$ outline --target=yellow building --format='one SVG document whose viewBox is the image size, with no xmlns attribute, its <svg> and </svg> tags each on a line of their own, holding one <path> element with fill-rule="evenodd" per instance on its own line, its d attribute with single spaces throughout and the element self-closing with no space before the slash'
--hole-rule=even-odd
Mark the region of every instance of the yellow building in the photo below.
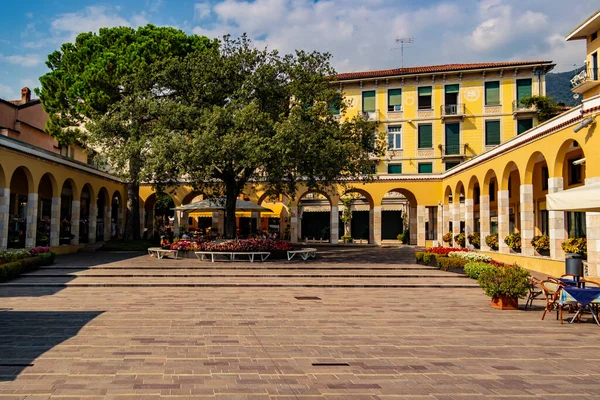
<svg viewBox="0 0 600 400">
<path fill-rule="evenodd" d="M 295 242 L 315 239 L 337 244 L 343 235 L 376 245 L 384 244 L 401 230 L 409 229 L 411 244 L 422 246 L 443 245 L 442 236 L 451 230 L 452 235 L 480 233 L 481 251 L 492 252 L 484 242 L 489 234 L 498 233 L 499 250 L 494 252 L 494 258 L 553 274 L 564 272 L 564 253 L 560 245 L 569 237 L 587 237 L 589 269 L 588 274 L 597 276 L 600 259 L 600 213 L 548 210 L 546 195 L 600 182 L 600 132 L 596 118 L 600 110 L 600 82 L 598 75 L 600 16 L 598 11 L 567 36 L 567 40 L 586 40 L 588 65 L 572 81 L 574 93 L 582 94 L 582 104 L 538 125 L 536 110 L 520 103 L 523 97 L 545 94 L 545 75 L 554 65 L 549 61 L 536 61 L 475 64 L 456 64 L 340 74 L 335 83 L 349 105 L 345 119 L 359 113 L 378 122 L 378 129 L 387 134 L 388 150 L 384 157 L 375 159 L 377 174 L 370 183 L 353 182 L 319 193 L 301 187 L 296 198 L 269 199 L 258 183 L 249 184 L 244 192 L 245 198 L 271 207 L 279 218 L 278 231 Z M 0 102 L 0 249 L 6 248 L 15 237 L 15 221 L 25 227 L 22 246 L 35 246 L 40 216 L 49 215 L 49 243 L 54 246 L 61 244 L 61 222 L 64 215 L 73 237 L 68 240 L 71 245 L 117 237 L 122 233 L 125 187 L 119 179 L 86 163 L 49 145 L 23 139 L 42 135 L 40 125 L 32 122 L 6 121 L 8 115 L 25 115 L 36 106 L 28 101 Z M 156 195 L 150 186 L 143 186 L 140 192 L 143 227 L 151 233 L 155 228 Z M 185 184 L 168 193 L 176 207 L 203 196 Z M 548 255 L 536 254 L 530 240 L 539 235 L 549 235 L 550 251 Z M 178 235 L 182 225 L 198 226 L 200 221 L 176 211 L 171 225 Z M 522 240 L 521 253 L 515 253 L 502 240 L 511 233 L 520 233 Z M 214 212 L 203 221 L 217 233 L 223 230 L 223 215 Z M 344 228 L 339 216 L 346 206 L 353 210 L 352 223 Z M 80 234 L 83 215 L 88 219 L 87 234 Z M 250 220 L 261 218 L 255 214 L 242 216 Z M 255 221 L 253 227 L 265 225 Z M 324 229 L 314 230 L 317 223 Z"/>
</svg>

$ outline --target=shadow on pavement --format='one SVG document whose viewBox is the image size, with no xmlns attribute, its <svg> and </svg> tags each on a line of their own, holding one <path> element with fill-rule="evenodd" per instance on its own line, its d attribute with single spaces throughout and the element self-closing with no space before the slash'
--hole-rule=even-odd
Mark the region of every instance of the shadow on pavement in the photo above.
<svg viewBox="0 0 600 400">
<path fill-rule="evenodd" d="M 33 365 L 39 356 L 63 342 L 73 337 L 88 323 L 105 311 L 76 312 L 28 311 L 8 311 L 0 310 L 0 382 L 14 380 L 24 369 Z"/>
</svg>

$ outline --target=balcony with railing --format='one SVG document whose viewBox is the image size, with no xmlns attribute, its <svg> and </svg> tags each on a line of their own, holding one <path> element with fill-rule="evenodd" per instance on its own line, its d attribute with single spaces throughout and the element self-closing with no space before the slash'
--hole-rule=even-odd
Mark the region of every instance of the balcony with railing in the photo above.
<svg viewBox="0 0 600 400">
<path fill-rule="evenodd" d="M 449 144 L 443 145 L 439 144 L 437 148 L 441 150 L 442 159 L 445 161 L 450 159 L 461 160 L 466 157 L 465 146 L 467 145 L 455 144 Z"/>
<path fill-rule="evenodd" d="M 466 113 L 466 108 L 464 104 L 445 104 L 440 106 L 440 114 L 442 119 L 456 118 L 463 119 Z"/>
<path fill-rule="evenodd" d="M 600 73 L 599 68 L 585 68 L 573 77 L 570 82 L 571 84 L 571 90 L 573 93 L 577 93 L 581 94 L 599 85 L 600 85 Z"/>
<path fill-rule="evenodd" d="M 537 107 L 533 104 L 526 104 L 519 100 L 515 100 L 512 105 L 513 115 L 520 114 L 535 114 L 538 112 Z"/>
<path fill-rule="evenodd" d="M 373 110 L 363 111 L 361 113 L 364 118 L 369 121 L 379 121 L 379 110 L 377 109 Z"/>
</svg>

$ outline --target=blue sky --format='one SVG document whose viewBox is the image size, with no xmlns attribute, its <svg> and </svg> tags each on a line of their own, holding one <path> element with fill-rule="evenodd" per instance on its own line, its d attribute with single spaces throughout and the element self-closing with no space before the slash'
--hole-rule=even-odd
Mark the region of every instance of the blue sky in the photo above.
<svg viewBox="0 0 600 400">
<path fill-rule="evenodd" d="M 333 64 L 339 72 L 396 67 L 400 65 L 400 55 L 393 40 L 398 37 L 413 37 L 416 43 L 405 49 L 405 65 L 430 65 L 446 63 L 540 59 L 556 61 L 556 71 L 566 71 L 583 62 L 585 50 L 583 43 L 565 43 L 563 37 L 598 8 L 598 0 L 578 0 L 572 3 L 561 0 L 459 0 L 449 1 L 427 0 L 215 0 L 107 0 L 103 1 L 43 0 L 18 1 L 4 0 L 0 20 L 0 97 L 6 99 L 18 98 L 22 86 L 39 87 L 38 77 L 47 72 L 45 61 L 48 55 L 66 41 L 72 41 L 78 33 L 97 30 L 104 26 L 126 25 L 135 27 L 147 24 L 174 26 L 187 32 L 217 37 L 227 33 L 238 35 L 245 32 L 260 46 L 269 46 L 288 53 L 296 49 L 327 51 L 334 55 Z"/>
</svg>

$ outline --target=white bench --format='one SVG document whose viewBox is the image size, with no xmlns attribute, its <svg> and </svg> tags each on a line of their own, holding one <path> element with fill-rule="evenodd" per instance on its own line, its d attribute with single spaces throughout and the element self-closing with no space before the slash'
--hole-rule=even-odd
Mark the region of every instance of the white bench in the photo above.
<svg viewBox="0 0 600 400">
<path fill-rule="evenodd" d="M 288 261 L 291 260 L 297 253 L 305 262 L 309 257 L 313 258 L 316 258 L 317 249 L 315 248 L 302 248 L 304 249 L 297 250 L 287 251 L 287 255 Z"/>
<path fill-rule="evenodd" d="M 235 261 L 235 256 L 240 255 L 247 256 L 250 262 L 254 262 L 256 256 L 260 257 L 260 261 L 264 261 L 270 256 L 271 252 L 222 252 L 202 251 L 198 251 L 194 253 L 199 260 L 204 261 L 206 256 L 207 259 L 209 255 L 212 263 L 215 259 L 215 255 L 221 255 L 229 257 L 229 261 Z"/>
<path fill-rule="evenodd" d="M 152 257 L 156 256 L 159 259 L 163 259 L 165 255 L 172 256 L 173 254 L 175 259 L 179 258 L 178 257 L 178 250 L 163 249 L 163 248 L 158 247 L 154 247 L 152 248 L 148 248 L 148 254 Z"/>
</svg>

